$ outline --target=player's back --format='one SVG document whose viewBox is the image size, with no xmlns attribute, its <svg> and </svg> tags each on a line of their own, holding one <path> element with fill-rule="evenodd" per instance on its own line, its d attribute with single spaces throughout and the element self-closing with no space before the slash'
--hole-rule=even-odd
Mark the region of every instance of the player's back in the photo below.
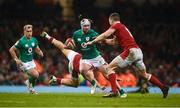
<svg viewBox="0 0 180 108">
<path fill-rule="evenodd" d="M 114 34 L 117 38 L 119 44 L 123 49 L 124 50 L 132 48 L 138 48 L 139 47 L 135 41 L 132 35 L 129 31 L 124 24 L 120 23 L 116 23 L 114 24 L 110 27 L 116 30 Z"/>
</svg>

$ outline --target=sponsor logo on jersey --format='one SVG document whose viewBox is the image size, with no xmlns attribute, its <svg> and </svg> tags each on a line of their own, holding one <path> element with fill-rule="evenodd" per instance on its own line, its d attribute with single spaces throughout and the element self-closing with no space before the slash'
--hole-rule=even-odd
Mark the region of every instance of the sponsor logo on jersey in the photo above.
<svg viewBox="0 0 180 108">
<path fill-rule="evenodd" d="M 35 45 L 34 41 L 32 44 L 33 48 Z"/>
<path fill-rule="evenodd" d="M 28 47 L 28 44 L 25 44 L 25 47 Z"/>
<path fill-rule="evenodd" d="M 84 42 L 81 44 L 82 48 L 87 48 L 87 44 L 86 46 L 85 42 Z"/>
<path fill-rule="evenodd" d="M 86 41 L 89 41 L 90 39 L 90 37 L 86 37 Z"/>
<path fill-rule="evenodd" d="M 81 38 L 76 39 L 79 41 L 81 41 Z"/>
<path fill-rule="evenodd" d="M 30 48 L 32 47 L 28 48 L 28 52 L 31 53 L 32 53 L 32 48 Z"/>
</svg>

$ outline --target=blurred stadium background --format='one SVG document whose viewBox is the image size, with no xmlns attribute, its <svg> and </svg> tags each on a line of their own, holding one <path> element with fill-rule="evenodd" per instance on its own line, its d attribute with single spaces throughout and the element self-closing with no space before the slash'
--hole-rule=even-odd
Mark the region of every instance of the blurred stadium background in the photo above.
<svg viewBox="0 0 180 108">
<path fill-rule="evenodd" d="M 93 28 L 100 33 L 104 32 L 109 27 L 108 20 L 108 15 L 112 12 L 120 12 L 121 21 L 128 27 L 143 50 L 145 63 L 147 67 L 148 72 L 154 74 L 162 81 L 168 85 L 175 88 L 180 86 L 180 37 L 180 0 L 0 0 L 0 75 L 0 86 L 15 86 L 24 85 L 24 82 L 27 77 L 23 72 L 18 69 L 14 61 L 12 60 L 8 51 L 11 46 L 21 37 L 23 25 L 29 23 L 34 26 L 34 31 L 33 35 L 39 40 L 39 44 L 45 55 L 44 59 L 35 56 L 38 69 L 41 74 L 37 85 L 46 86 L 48 85 L 49 76 L 52 74 L 63 77 L 69 77 L 69 74 L 67 70 L 67 59 L 55 48 L 45 43 L 44 40 L 38 38 L 39 33 L 43 30 L 47 30 L 51 35 L 64 42 L 67 38 L 71 36 L 74 31 L 80 28 L 78 17 L 79 13 L 93 20 Z M 120 69 L 117 74 L 118 78 L 123 80 L 119 83 L 124 87 L 140 87 L 144 81 L 139 79 L 139 76 L 130 68 L 128 69 Z M 100 45 L 99 49 L 107 62 L 110 62 L 115 56 L 119 54 L 120 49 L 116 47 L 112 48 L 104 45 Z M 102 76 L 99 72 L 96 76 L 102 85 L 108 86 L 109 84 Z M 81 86 L 88 86 L 90 85 L 87 81 L 82 81 Z"/>
</svg>

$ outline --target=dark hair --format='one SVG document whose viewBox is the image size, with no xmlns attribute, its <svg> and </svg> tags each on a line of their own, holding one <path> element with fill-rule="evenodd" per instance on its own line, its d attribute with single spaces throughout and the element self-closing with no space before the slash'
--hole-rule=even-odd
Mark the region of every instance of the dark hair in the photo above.
<svg viewBox="0 0 180 108">
<path fill-rule="evenodd" d="M 113 12 L 115 13 L 111 13 L 109 17 L 109 18 L 114 21 L 120 21 L 120 17 L 119 13 Z"/>
</svg>

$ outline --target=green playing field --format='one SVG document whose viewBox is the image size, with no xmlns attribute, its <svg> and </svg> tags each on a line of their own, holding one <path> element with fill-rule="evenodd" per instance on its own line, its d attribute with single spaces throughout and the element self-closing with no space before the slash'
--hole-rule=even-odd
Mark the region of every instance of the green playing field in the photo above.
<svg viewBox="0 0 180 108">
<path fill-rule="evenodd" d="M 81 93 L 41 93 L 37 95 L 34 95 L 22 93 L 0 93 L 0 107 L 47 107 L 123 107 L 162 107 L 160 106 L 167 107 L 180 107 L 180 94 L 169 94 L 169 96 L 165 99 L 163 99 L 161 94 L 132 94 L 134 93 L 128 94 L 128 97 L 123 99 L 123 98 L 118 97 L 114 98 L 104 98 L 103 99 L 102 94 L 97 94 L 93 95 Z"/>
</svg>

